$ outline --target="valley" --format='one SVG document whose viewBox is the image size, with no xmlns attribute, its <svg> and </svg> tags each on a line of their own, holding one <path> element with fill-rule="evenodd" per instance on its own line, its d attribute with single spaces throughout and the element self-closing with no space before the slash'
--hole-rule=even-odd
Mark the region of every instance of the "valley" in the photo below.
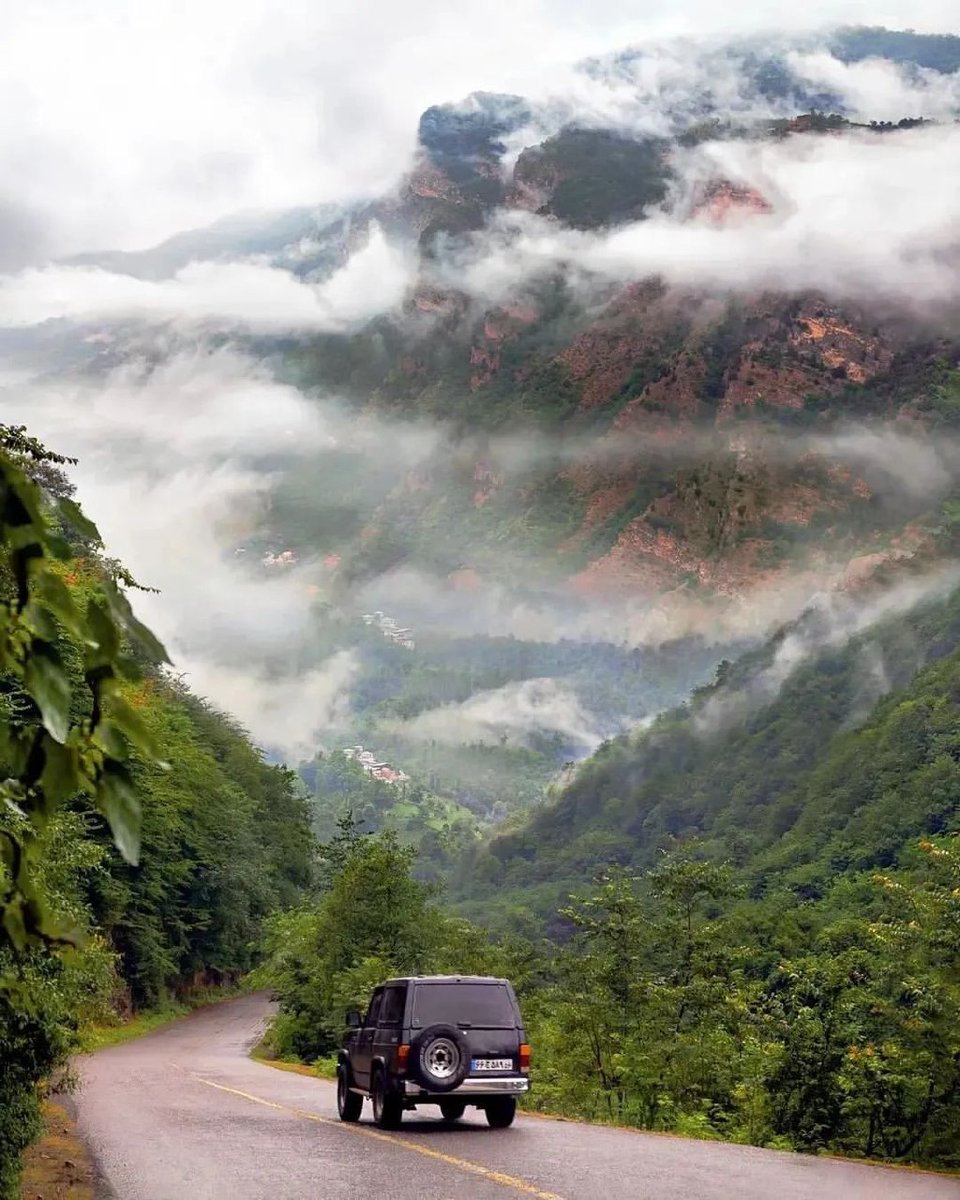
<svg viewBox="0 0 960 1200">
<path fill-rule="evenodd" d="M 20 1200 L 20 1153 L 40 1132 L 46 1083 L 79 1064 L 78 1122 L 119 1195 L 366 1195 L 369 1163 L 418 1194 L 593 1196 L 651 1180 L 657 1195 L 953 1195 L 960 1156 L 960 276 L 955 188 L 960 162 L 960 36 L 834 23 L 769 32 L 734 25 L 630 39 L 522 10 L 544 38 L 543 61 L 467 15 L 479 57 L 454 74 L 466 38 L 429 29 L 350 32 L 347 81 L 322 50 L 332 13 L 242 12 L 236 45 L 206 29 L 196 125 L 160 108 L 141 113 L 135 139 L 89 143 L 50 99 L 72 141 L 31 133 L 7 172 L 24 194 L 0 216 L 0 1200 Z M 333 1128 L 331 1088 L 347 1010 L 363 1013 L 383 980 L 438 974 L 511 980 L 533 1054 L 526 1108 L 515 1131 L 411 1120 L 408 1134 Z M 253 991 L 129 1045 L 76 1060 L 92 1029 L 242 986 Z M 100 164 L 83 187 L 64 144 Z M 878 1161 L 945 1174 L 882 1173 Z"/>
</svg>

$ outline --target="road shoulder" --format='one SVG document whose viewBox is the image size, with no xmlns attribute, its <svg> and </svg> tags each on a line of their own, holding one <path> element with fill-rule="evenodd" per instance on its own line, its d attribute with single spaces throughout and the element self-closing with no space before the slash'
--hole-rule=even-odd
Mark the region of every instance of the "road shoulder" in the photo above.
<svg viewBox="0 0 960 1200">
<path fill-rule="evenodd" d="M 42 1137 L 25 1152 L 21 1189 L 22 1200 L 109 1200 L 109 1190 L 100 1175 L 90 1152 L 80 1135 L 66 1099 L 60 1096 L 44 1102 L 44 1131 Z"/>
</svg>

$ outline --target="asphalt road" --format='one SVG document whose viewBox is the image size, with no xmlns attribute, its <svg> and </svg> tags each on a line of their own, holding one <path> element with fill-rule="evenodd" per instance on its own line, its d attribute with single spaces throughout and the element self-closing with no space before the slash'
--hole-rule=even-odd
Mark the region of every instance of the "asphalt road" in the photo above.
<svg viewBox="0 0 960 1200">
<path fill-rule="evenodd" d="M 447 1127 L 431 1115 L 407 1114 L 399 1133 L 383 1133 L 370 1124 L 369 1104 L 359 1125 L 346 1126 L 337 1121 L 334 1085 L 251 1061 L 247 1054 L 263 1028 L 269 1005 L 262 996 L 248 996 L 202 1011 L 141 1039 L 100 1052 L 81 1063 L 82 1086 L 76 1098 L 78 1121 L 117 1200 L 436 1200 L 535 1197 L 547 1200 L 894 1200 L 960 1200 L 960 1182 L 934 1175 L 524 1116 L 510 1130 L 490 1131 L 481 1113 L 471 1110 L 457 1127 Z"/>
</svg>

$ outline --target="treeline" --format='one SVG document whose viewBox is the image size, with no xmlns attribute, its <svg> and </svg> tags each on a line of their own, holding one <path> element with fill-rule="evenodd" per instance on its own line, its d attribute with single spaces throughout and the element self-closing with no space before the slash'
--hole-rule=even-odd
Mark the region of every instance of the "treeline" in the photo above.
<svg viewBox="0 0 960 1200">
<path fill-rule="evenodd" d="M 694 846 L 679 848 L 646 872 L 609 869 L 562 911 L 569 935 L 561 946 L 511 935 L 498 940 L 439 906 L 435 892 L 412 876 L 413 853 L 390 834 L 363 836 L 348 821 L 322 853 L 325 877 L 315 902 L 271 921 L 262 978 L 277 991 L 281 1008 L 269 1034 L 276 1054 L 311 1061 L 331 1055 L 341 1042 L 345 1009 L 365 1006 L 372 987 L 394 974 L 444 972 L 506 974 L 518 989 L 534 1054 L 532 1105 L 552 1112 L 704 1137 L 807 1152 L 830 1151 L 947 1166 L 960 1165 L 960 854 L 954 840 L 943 838 L 911 845 L 898 871 L 850 874 L 824 900 L 799 907 L 789 891 L 757 900 L 749 895 L 749 878 Z"/>
<path fill-rule="evenodd" d="M 307 806 L 294 775 L 266 763 L 237 725 L 162 672 L 163 648 L 135 618 L 126 595 L 133 582 L 123 569 L 103 556 L 97 532 L 73 503 L 60 460 L 18 429 L 0 428 L 0 885 L 0 1198 L 18 1197 L 20 1153 L 40 1131 L 40 1095 L 75 1048 L 81 1026 L 114 1010 L 156 1004 L 195 985 L 231 981 L 251 966 L 266 913 L 297 900 L 310 875 L 312 856 Z"/>
</svg>

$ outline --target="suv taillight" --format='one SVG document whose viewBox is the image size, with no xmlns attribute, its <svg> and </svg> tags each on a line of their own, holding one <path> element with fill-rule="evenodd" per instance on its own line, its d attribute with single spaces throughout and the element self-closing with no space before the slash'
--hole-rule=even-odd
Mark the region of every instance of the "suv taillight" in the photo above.
<svg viewBox="0 0 960 1200">
<path fill-rule="evenodd" d="M 519 1049 L 519 1070 L 524 1073 L 529 1072 L 531 1051 L 529 1044 L 523 1043 Z"/>
<path fill-rule="evenodd" d="M 398 1073 L 402 1073 L 407 1070 L 410 1048 L 409 1044 L 400 1044 L 397 1049 L 396 1068 Z"/>
</svg>

